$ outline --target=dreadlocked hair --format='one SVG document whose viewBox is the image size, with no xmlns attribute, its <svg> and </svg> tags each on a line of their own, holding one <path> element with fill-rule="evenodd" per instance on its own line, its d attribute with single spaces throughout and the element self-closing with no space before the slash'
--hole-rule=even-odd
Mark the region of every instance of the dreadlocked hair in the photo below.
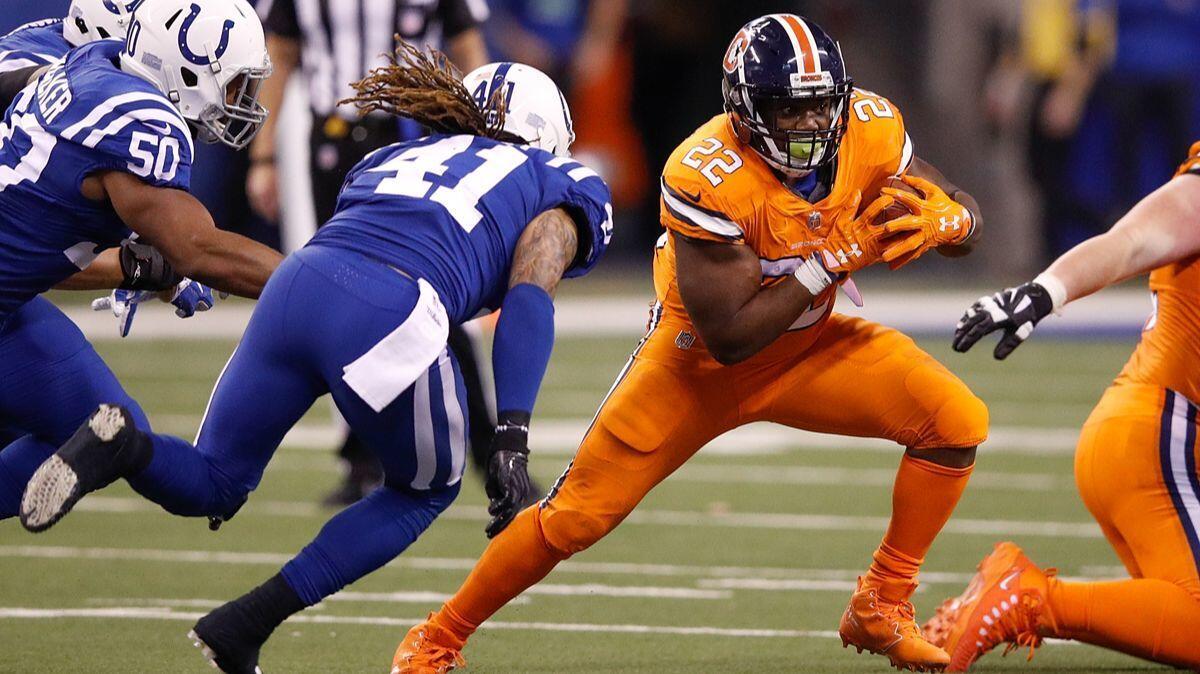
<svg viewBox="0 0 1200 674">
<path fill-rule="evenodd" d="M 506 110 L 505 102 L 499 87 L 492 95 L 484 110 L 480 108 L 462 83 L 461 73 L 444 54 L 436 50 L 424 51 L 396 36 L 397 44 L 394 53 L 388 55 L 389 64 L 372 70 L 365 78 L 352 84 L 356 95 L 338 103 L 355 105 L 363 115 L 378 111 L 410 118 L 438 133 L 476 135 L 506 142 L 525 143 L 524 139 L 503 130 Z"/>
</svg>

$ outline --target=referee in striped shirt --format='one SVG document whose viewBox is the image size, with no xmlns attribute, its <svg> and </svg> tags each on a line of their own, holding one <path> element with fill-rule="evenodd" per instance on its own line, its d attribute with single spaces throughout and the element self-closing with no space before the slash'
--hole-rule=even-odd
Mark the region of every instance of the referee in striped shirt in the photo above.
<svg viewBox="0 0 1200 674">
<path fill-rule="evenodd" d="M 261 101 L 269 110 L 280 110 L 288 80 L 298 68 L 305 84 L 312 115 L 310 166 L 314 208 L 318 226 L 333 216 L 338 193 L 349 170 L 369 152 L 392 143 L 425 135 L 417 124 L 381 113 L 362 117 L 353 106 L 337 106 L 337 102 L 354 95 L 350 85 L 373 69 L 386 64 L 397 34 L 410 43 L 442 49 L 464 73 L 489 62 L 480 26 L 489 16 L 485 0 L 259 0 L 258 9 L 263 21 L 274 74 L 262 86 Z M 477 466 L 486 467 L 493 428 L 472 343 L 466 333 L 456 326 L 450 333 L 449 344 L 459 362 L 467 389 L 472 457 Z M 279 221 L 279 173 L 276 166 L 275 114 L 270 116 L 251 146 L 246 189 L 252 208 L 267 219 Z M 345 483 L 325 500 L 333 506 L 357 501 L 381 482 L 383 473 L 373 453 L 350 435 L 339 452 L 348 465 Z"/>
</svg>

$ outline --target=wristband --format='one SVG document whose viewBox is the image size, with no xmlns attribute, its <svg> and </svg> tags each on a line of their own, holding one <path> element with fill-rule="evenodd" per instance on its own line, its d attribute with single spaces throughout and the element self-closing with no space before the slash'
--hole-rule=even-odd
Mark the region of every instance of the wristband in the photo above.
<svg viewBox="0 0 1200 674">
<path fill-rule="evenodd" d="M 169 262 L 152 246 L 129 241 L 122 244 L 119 251 L 119 261 L 123 277 L 119 289 L 159 291 L 172 289 L 182 281 L 183 277 L 175 273 Z"/>
<path fill-rule="evenodd" d="M 831 274 L 820 261 L 820 252 L 815 252 L 802 262 L 792 275 L 815 297 L 825 290 L 836 280 L 836 276 Z"/>
<path fill-rule="evenodd" d="M 1067 302 L 1068 295 L 1066 287 L 1059 279 L 1048 272 L 1042 272 L 1031 282 L 1039 285 L 1044 288 L 1051 299 L 1054 313 L 1061 314 L 1062 308 Z"/>
</svg>

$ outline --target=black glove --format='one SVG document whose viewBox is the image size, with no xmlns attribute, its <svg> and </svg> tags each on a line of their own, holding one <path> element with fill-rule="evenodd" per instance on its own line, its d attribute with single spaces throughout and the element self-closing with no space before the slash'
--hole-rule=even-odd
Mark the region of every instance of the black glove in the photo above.
<svg viewBox="0 0 1200 674">
<path fill-rule="evenodd" d="M 126 290 L 160 291 L 175 288 L 184 278 L 175 273 L 169 262 L 152 246 L 129 241 L 121 245 L 119 253 L 120 264 L 124 279 L 119 288 Z"/>
<path fill-rule="evenodd" d="M 528 473 L 528 425 L 531 415 L 521 412 L 502 412 L 491 443 L 491 451 L 485 488 L 489 499 L 488 513 L 493 517 L 485 529 L 487 537 L 492 538 L 505 529 L 528 499 L 532 491 L 531 483 Z"/>
<path fill-rule="evenodd" d="M 1032 333 L 1034 326 L 1053 311 L 1053 301 L 1047 290 L 1038 283 L 1030 282 L 992 295 L 982 297 L 970 306 L 957 324 L 952 344 L 955 351 L 966 352 L 985 335 L 998 330 L 1003 330 L 1004 334 L 994 350 L 994 358 L 1003 360 Z"/>
</svg>

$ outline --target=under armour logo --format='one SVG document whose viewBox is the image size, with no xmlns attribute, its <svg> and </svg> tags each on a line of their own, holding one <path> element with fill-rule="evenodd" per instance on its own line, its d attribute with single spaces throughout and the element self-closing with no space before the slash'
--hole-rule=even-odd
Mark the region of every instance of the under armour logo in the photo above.
<svg viewBox="0 0 1200 674">
<path fill-rule="evenodd" d="M 198 66 L 206 66 L 211 65 L 213 61 L 220 58 L 227 50 L 229 43 L 229 34 L 235 23 L 228 19 L 224 22 L 220 42 L 210 55 L 198 55 L 191 50 L 187 42 L 187 34 L 191 27 L 199 16 L 201 9 L 198 4 L 193 3 L 190 7 L 190 13 L 183 21 L 179 32 L 178 41 L 180 51 L 186 60 Z"/>
<path fill-rule="evenodd" d="M 961 229 L 961 222 L 962 218 L 959 214 L 952 217 L 944 216 L 940 218 L 940 231 L 957 231 Z"/>
<path fill-rule="evenodd" d="M 842 249 L 839 249 L 836 253 L 837 258 L 841 264 L 847 264 L 851 256 L 856 257 L 861 257 L 862 255 L 859 244 L 853 243 L 848 253 Z"/>
</svg>

